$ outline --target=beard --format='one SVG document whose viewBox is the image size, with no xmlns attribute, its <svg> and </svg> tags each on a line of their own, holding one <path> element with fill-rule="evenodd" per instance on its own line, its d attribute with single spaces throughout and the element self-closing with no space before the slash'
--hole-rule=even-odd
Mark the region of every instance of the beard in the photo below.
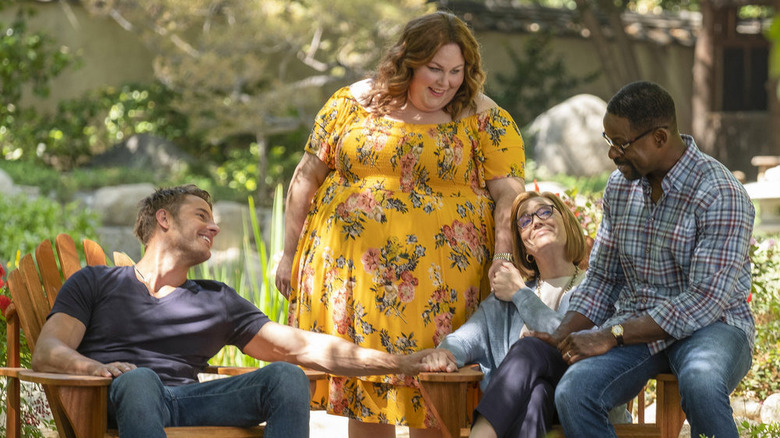
<svg viewBox="0 0 780 438">
<path fill-rule="evenodd" d="M 627 161 L 615 161 L 613 160 L 618 168 L 618 169 L 623 175 L 626 180 L 631 181 L 639 180 L 642 176 L 636 167 L 631 163 Z"/>
</svg>

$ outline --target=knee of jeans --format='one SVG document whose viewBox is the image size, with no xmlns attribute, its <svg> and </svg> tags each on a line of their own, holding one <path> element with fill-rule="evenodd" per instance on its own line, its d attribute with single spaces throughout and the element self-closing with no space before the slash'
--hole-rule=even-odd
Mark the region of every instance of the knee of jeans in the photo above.
<svg viewBox="0 0 780 438">
<path fill-rule="evenodd" d="M 139 389 L 148 390 L 153 385 L 161 385 L 161 381 L 158 375 L 152 370 L 148 368 L 136 368 L 136 369 L 126 372 L 115 378 L 111 386 L 114 387 L 132 389 Z"/>
<path fill-rule="evenodd" d="M 284 399 L 286 403 L 296 403 L 304 406 L 307 411 L 309 409 L 310 391 L 309 379 L 300 367 L 284 362 L 276 362 L 266 365 L 266 369 L 271 372 L 275 379 L 277 386 L 280 390 L 278 395 Z"/>
</svg>

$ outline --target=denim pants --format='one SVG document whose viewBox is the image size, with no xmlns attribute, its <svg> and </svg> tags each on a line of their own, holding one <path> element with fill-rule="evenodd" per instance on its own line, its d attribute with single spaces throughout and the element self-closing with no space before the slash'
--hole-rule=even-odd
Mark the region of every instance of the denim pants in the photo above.
<svg viewBox="0 0 780 438">
<path fill-rule="evenodd" d="M 690 337 L 677 341 L 660 353 L 651 355 L 646 344 L 637 344 L 614 348 L 603 355 L 591 357 L 571 365 L 557 386 L 555 396 L 557 410 L 566 435 L 581 438 L 593 438 L 616 437 L 614 430 L 607 419 L 607 413 L 612 407 L 627 402 L 642 390 L 648 379 L 659 373 L 671 371 L 678 378 L 682 407 L 691 426 L 691 437 L 739 438 L 732 414 L 729 395 L 751 367 L 752 359 L 748 338 L 742 330 L 721 322 L 716 322 L 697 331 Z"/>
<path fill-rule="evenodd" d="M 299 367 L 279 361 L 247 374 L 200 383 L 177 386 L 164 386 L 157 374 L 149 368 L 139 368 L 116 377 L 109 388 L 108 401 L 108 419 L 110 427 L 117 427 L 122 438 L 165 438 L 163 427 L 201 426 L 230 426 L 249 427 L 267 421 L 264 437 L 269 438 L 294 437 L 309 437 L 309 386 L 308 379 Z"/>
</svg>

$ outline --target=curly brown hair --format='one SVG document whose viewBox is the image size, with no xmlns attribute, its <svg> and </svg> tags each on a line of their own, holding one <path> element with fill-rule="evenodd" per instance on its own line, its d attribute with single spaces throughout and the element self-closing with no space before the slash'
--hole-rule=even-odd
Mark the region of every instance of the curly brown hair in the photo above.
<svg viewBox="0 0 780 438">
<path fill-rule="evenodd" d="M 157 223 L 156 214 L 158 210 L 163 209 L 171 213 L 173 217 L 177 216 L 179 209 L 187 197 L 191 195 L 199 197 L 207 202 L 211 209 L 212 205 L 210 194 L 206 191 L 199 188 L 193 184 L 189 184 L 170 188 L 158 188 L 154 193 L 143 199 L 139 203 L 139 210 L 134 228 L 134 233 L 143 245 L 147 245 L 154 232 Z"/>
<path fill-rule="evenodd" d="M 415 68 L 423 66 L 432 60 L 436 53 L 442 46 L 453 43 L 458 45 L 465 61 L 464 81 L 451 101 L 443 109 L 455 120 L 467 108 L 476 111 L 476 97 L 482 91 L 485 77 L 481 64 L 481 57 L 478 43 L 465 22 L 449 12 L 439 11 L 411 20 L 405 27 L 400 38 L 388 51 L 380 62 L 373 78 L 371 90 L 366 95 L 366 105 L 375 115 L 384 115 L 406 103 L 409 87 Z"/>
</svg>

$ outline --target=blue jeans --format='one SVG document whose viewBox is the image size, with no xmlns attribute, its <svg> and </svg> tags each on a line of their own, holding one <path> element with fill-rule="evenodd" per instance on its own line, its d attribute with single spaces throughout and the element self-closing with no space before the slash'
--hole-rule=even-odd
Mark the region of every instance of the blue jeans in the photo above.
<svg viewBox="0 0 780 438">
<path fill-rule="evenodd" d="M 627 402 L 639 393 L 649 379 L 659 373 L 671 371 L 678 378 L 682 407 L 691 426 L 691 437 L 739 438 L 728 399 L 731 393 L 750 368 L 752 361 L 751 351 L 746 334 L 738 328 L 718 322 L 701 329 L 688 338 L 677 341 L 665 350 L 652 356 L 646 344 L 636 344 L 612 349 L 604 355 L 590 357 L 570 366 L 557 386 L 555 396 L 556 406 L 566 436 L 582 438 L 593 437 L 597 438 L 617 437 L 607 418 L 609 410 L 618 405 Z"/>
<path fill-rule="evenodd" d="M 116 377 L 109 388 L 108 401 L 108 419 L 110 427 L 117 427 L 122 438 L 165 438 L 164 427 L 201 426 L 254 426 L 266 421 L 265 438 L 298 437 L 309 437 L 309 382 L 302 370 L 296 366 L 279 361 L 247 374 L 222 379 L 179 386 L 164 386 L 158 375 L 149 368 L 139 368 Z"/>
</svg>

